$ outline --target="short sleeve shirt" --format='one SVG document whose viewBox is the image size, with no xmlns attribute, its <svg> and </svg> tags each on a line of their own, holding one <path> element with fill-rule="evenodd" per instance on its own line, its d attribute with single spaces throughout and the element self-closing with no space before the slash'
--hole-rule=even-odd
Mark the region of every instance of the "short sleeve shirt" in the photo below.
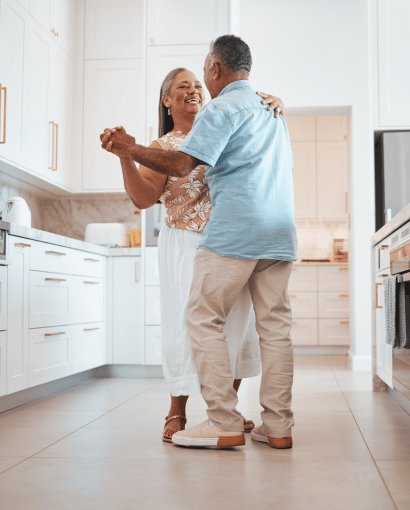
<svg viewBox="0 0 410 510">
<path fill-rule="evenodd" d="M 205 175 L 210 191 L 212 208 L 209 221 L 205 228 L 199 248 L 206 248 L 222 256 L 251 259 L 273 259 L 296 261 L 297 243 L 294 213 L 293 162 L 289 137 L 285 121 L 281 115 L 277 118 L 261 103 L 261 99 L 254 91 L 246 79 L 231 83 L 198 113 L 192 129 L 178 149 L 202 161 L 207 165 Z"/>
</svg>

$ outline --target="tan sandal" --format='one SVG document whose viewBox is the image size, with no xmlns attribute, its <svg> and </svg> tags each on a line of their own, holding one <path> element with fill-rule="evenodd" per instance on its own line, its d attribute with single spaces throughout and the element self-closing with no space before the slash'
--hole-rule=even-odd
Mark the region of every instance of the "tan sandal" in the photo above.
<svg viewBox="0 0 410 510">
<path fill-rule="evenodd" d="M 185 423 L 187 422 L 187 418 L 185 416 L 181 415 L 175 415 L 169 418 L 167 417 L 164 419 L 166 420 L 164 428 L 171 420 L 178 419 L 182 419 L 183 421 L 182 425 L 180 426 L 183 427 L 179 430 L 185 430 Z M 163 435 L 163 441 L 168 442 L 172 442 L 172 436 L 170 437 L 165 436 L 165 432 Z"/>
<path fill-rule="evenodd" d="M 243 417 L 244 423 L 244 432 L 246 433 L 250 433 L 255 427 L 255 425 L 253 421 L 251 420 L 247 420 L 244 418 Z"/>
</svg>

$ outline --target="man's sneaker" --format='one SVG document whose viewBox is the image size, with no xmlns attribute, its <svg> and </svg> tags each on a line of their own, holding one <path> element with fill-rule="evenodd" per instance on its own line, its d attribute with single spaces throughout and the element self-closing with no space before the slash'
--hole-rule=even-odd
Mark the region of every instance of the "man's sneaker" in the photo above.
<svg viewBox="0 0 410 510">
<path fill-rule="evenodd" d="M 213 425 L 210 425 L 208 419 L 206 421 L 194 427 L 174 433 L 172 437 L 172 441 L 174 444 L 186 446 L 197 446 L 232 447 L 245 445 L 245 437 L 243 432 L 235 431 L 227 431 Z"/>
<path fill-rule="evenodd" d="M 260 426 L 254 428 L 251 432 L 251 439 L 256 441 L 268 443 L 272 448 L 283 449 L 292 448 L 292 437 L 278 438 L 266 435 L 260 430 Z"/>
</svg>

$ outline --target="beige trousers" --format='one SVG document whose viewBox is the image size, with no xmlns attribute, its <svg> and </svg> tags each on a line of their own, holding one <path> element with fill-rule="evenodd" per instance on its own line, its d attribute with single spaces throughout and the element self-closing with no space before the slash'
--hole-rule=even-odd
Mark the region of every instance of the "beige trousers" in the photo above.
<svg viewBox="0 0 410 510">
<path fill-rule="evenodd" d="M 208 406 L 207 414 L 210 420 L 222 429 L 232 431 L 244 431 L 243 417 L 236 409 L 238 398 L 233 386 L 233 380 L 228 349 L 223 328 L 228 314 L 241 290 L 248 281 L 256 317 L 256 327 L 259 337 L 262 366 L 262 375 L 260 391 L 260 403 L 264 410 L 261 414 L 263 432 L 274 437 L 289 437 L 294 423 L 291 405 L 293 374 L 293 351 L 290 335 L 292 316 L 287 289 L 293 263 L 288 261 L 274 260 L 255 260 L 224 257 L 202 248 L 197 250 L 194 263 L 194 272 L 186 314 L 186 322 L 192 345 L 194 359 L 198 372 L 202 395 Z"/>
</svg>

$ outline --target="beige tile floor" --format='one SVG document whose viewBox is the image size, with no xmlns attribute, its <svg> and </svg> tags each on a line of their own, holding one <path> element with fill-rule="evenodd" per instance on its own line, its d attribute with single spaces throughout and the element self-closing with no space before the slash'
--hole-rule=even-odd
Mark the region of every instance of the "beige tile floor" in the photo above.
<svg viewBox="0 0 410 510">
<path fill-rule="evenodd" d="M 410 416 L 386 393 L 373 393 L 370 373 L 351 373 L 344 357 L 320 356 L 298 356 L 295 360 L 294 405 L 295 421 L 293 450 L 280 451 L 252 441 L 247 434 L 245 447 L 233 449 L 190 449 L 161 442 L 162 425 L 168 410 L 169 396 L 163 379 L 104 379 L 94 380 L 58 394 L 0 414 L 0 510 L 108 509 L 169 510 L 201 509 L 356 510 L 408 510 L 410 506 Z M 258 401 L 259 377 L 243 381 L 240 389 L 238 409 L 248 418 L 260 423 L 260 407 Z M 200 395 L 189 398 L 187 409 L 188 426 L 206 420 L 205 405 Z"/>
</svg>

